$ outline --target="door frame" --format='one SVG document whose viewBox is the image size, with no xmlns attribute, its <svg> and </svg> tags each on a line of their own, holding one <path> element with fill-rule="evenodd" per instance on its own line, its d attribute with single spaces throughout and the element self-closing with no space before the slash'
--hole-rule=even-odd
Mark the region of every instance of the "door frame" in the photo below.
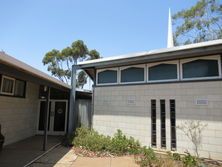
<svg viewBox="0 0 222 167">
<path fill-rule="evenodd" d="M 48 135 L 64 135 L 66 133 L 67 129 L 67 123 L 68 107 L 68 100 L 62 99 L 51 99 L 50 98 L 49 103 L 51 102 L 52 105 L 52 102 L 64 102 L 66 103 L 65 118 L 65 123 L 64 127 L 65 125 L 64 131 L 59 131 L 57 132 L 50 129 L 51 125 L 53 127 L 52 125 L 54 125 L 54 120 L 52 123 L 50 120 L 49 129 L 47 132 Z M 42 101 L 46 101 L 46 99 L 40 99 L 38 103 L 37 119 L 37 123 L 36 134 L 43 135 L 44 133 L 44 131 L 41 131 L 37 128 L 39 128 L 39 124 L 40 110 L 40 106 Z"/>
</svg>

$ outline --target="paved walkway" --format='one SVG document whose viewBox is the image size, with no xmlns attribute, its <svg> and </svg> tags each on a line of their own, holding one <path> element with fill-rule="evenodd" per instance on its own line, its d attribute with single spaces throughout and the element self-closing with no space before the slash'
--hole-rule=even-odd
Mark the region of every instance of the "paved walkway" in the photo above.
<svg viewBox="0 0 222 167">
<path fill-rule="evenodd" d="M 3 148 L 3 149 L 0 153 L 0 167 L 22 167 L 37 157 L 43 153 L 44 153 L 42 150 L 43 136 L 35 136 L 28 138 L 19 142 L 9 145 Z M 52 136 L 48 136 L 48 140 L 47 149 L 48 149 L 57 144 L 61 141 L 61 137 Z"/>
<path fill-rule="evenodd" d="M 76 156 L 71 148 L 67 148 L 62 146 L 58 146 L 58 147 L 51 151 L 31 165 L 29 166 L 32 167 L 139 167 L 136 163 L 135 165 L 134 158 L 132 157 L 122 157 L 110 158 L 112 157 L 104 158 L 96 158 L 78 157 Z"/>
<path fill-rule="evenodd" d="M 106 158 L 94 158 L 78 157 L 76 161 L 74 162 L 72 167 L 138 167 L 140 166 L 136 164 L 134 160 L 134 157 L 130 157 L 124 156 L 125 157 L 120 157 L 110 158 L 112 157 Z"/>
</svg>

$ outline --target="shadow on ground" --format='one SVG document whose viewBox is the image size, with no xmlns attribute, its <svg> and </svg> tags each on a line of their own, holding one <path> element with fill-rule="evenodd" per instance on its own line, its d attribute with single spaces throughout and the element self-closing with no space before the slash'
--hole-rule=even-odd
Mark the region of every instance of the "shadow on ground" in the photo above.
<svg viewBox="0 0 222 167">
<path fill-rule="evenodd" d="M 66 147 L 60 145 L 39 159 L 29 166 L 30 167 L 64 167 L 68 167 L 72 166 L 77 157 L 74 153 L 74 150 L 72 148 Z"/>
<path fill-rule="evenodd" d="M 44 153 L 44 151 L 42 151 L 43 137 L 44 136 L 34 136 L 18 142 L 4 147 L 2 151 L 0 153 L 0 167 L 22 167 L 40 155 Z M 48 136 L 47 150 L 49 149 L 60 142 L 61 142 L 62 138 L 61 136 Z"/>
</svg>

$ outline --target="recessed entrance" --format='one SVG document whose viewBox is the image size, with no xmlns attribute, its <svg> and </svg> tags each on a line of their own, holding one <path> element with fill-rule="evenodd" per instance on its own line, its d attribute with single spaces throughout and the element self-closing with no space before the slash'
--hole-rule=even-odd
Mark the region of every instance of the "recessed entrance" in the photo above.
<svg viewBox="0 0 222 167">
<path fill-rule="evenodd" d="M 67 114 L 67 100 L 50 100 L 49 103 L 49 108 L 48 127 L 48 134 L 53 135 L 61 135 L 65 134 L 66 130 Z M 43 134 L 44 128 L 44 114 L 46 102 L 45 100 L 40 100 L 39 109 L 37 131 L 38 134 Z"/>
</svg>

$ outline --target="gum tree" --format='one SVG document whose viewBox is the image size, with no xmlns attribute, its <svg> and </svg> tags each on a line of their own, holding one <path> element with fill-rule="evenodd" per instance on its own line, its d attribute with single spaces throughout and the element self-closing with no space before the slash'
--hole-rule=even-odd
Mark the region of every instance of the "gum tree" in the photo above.
<svg viewBox="0 0 222 167">
<path fill-rule="evenodd" d="M 173 20 L 174 26 L 176 29 L 174 33 L 174 40 L 176 45 L 180 45 L 194 43 L 218 39 L 222 39 L 222 1 L 220 0 L 198 0 L 196 4 L 189 8 L 178 12 L 174 15 L 173 16 Z"/>
<path fill-rule="evenodd" d="M 71 75 L 71 68 L 73 64 L 77 64 L 77 62 L 82 61 L 96 59 L 100 58 L 100 56 L 99 52 L 94 49 L 93 50 L 89 50 L 88 48 L 82 40 L 77 40 L 70 45 L 72 46 L 69 46 L 61 50 L 54 49 L 46 53 L 42 61 L 44 65 L 48 66 L 47 70 L 52 73 L 51 74 L 51 75 L 68 84 L 70 83 Z M 78 73 L 77 80 L 77 86 L 83 88 L 84 85 L 87 81 L 87 77 L 83 70 Z"/>
</svg>

